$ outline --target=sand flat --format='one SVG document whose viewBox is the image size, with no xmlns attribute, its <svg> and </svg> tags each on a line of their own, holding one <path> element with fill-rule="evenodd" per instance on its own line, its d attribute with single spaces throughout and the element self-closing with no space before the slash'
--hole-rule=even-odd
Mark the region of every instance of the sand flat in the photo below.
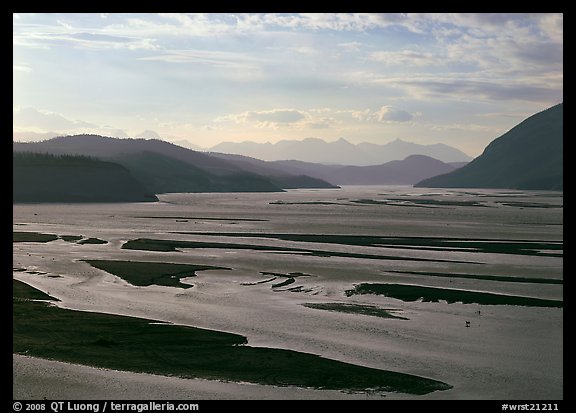
<svg viewBox="0 0 576 413">
<path fill-rule="evenodd" d="M 504 306 L 482 306 L 478 304 L 405 302 L 382 296 L 345 296 L 344 292 L 360 283 L 417 283 L 431 287 L 475 290 L 548 299 L 563 299 L 563 285 L 540 285 L 387 273 L 388 270 L 412 272 L 472 273 L 562 279 L 562 258 L 553 257 L 414 250 L 411 257 L 468 259 L 471 255 L 483 264 L 366 260 L 342 257 L 318 257 L 227 249 L 189 249 L 182 252 L 157 252 L 120 249 L 124 242 L 138 238 L 201 240 L 201 236 L 177 235 L 174 231 L 208 232 L 323 233 L 382 236 L 428 236 L 443 233 L 457 238 L 464 233 L 476 238 L 528 239 L 562 241 L 562 225 L 541 225 L 541 222 L 562 224 L 562 209 L 558 208 L 447 208 L 438 205 L 434 210 L 381 205 L 338 206 L 322 205 L 269 205 L 274 201 L 344 202 L 337 199 L 375 198 L 383 187 L 346 189 L 342 191 L 293 191 L 283 194 L 163 194 L 159 204 L 62 205 L 56 206 L 14 205 L 14 224 L 26 223 L 28 231 L 59 234 L 80 234 L 110 241 L 104 245 L 79 245 L 59 240 L 46 243 L 14 243 L 13 267 L 40 270 L 46 275 L 15 271 L 12 276 L 63 300 L 58 305 L 67 308 L 135 316 L 246 335 L 249 345 L 291 349 L 356 364 L 433 378 L 455 386 L 451 390 L 407 398 L 453 398 L 558 399 L 563 398 L 563 309 Z M 163 286 L 137 287 L 103 271 L 90 267 L 83 259 L 125 259 L 227 267 L 233 270 L 199 272 L 193 280 L 194 287 L 186 290 Z M 302 303 L 348 303 L 398 309 L 408 320 L 397 320 L 305 308 Z M 289 287 L 301 286 L 311 293 L 272 290 L 262 272 L 311 274 L 297 279 Z M 155 215 L 229 217 L 248 219 L 243 221 L 209 220 L 183 223 L 165 219 L 129 218 Z M 333 245 L 335 251 L 362 252 L 364 247 Z M 21 380 L 15 381 L 23 392 L 36 381 L 31 379 Z M 296 393 L 280 388 L 277 398 L 289 398 Z M 140 376 L 126 372 L 129 383 L 139 383 Z M 525 199 L 538 195 L 539 203 L 547 200 L 539 194 L 526 194 Z M 243 240 L 222 237 L 222 242 L 239 242 Z M 221 397 L 238 398 L 232 390 Z M 78 393 L 86 380 L 78 378 Z M 384 188 L 388 193 L 407 188 Z M 391 398 L 406 398 L 398 394 L 385 394 Z M 483 199 L 490 195 L 504 196 L 483 191 Z M 412 189 L 416 197 L 425 189 Z M 319 392 L 329 398 L 341 396 Z M 271 240 L 274 246 L 288 245 Z M 471 328 L 465 328 L 465 321 L 471 321 Z M 459 192 L 450 190 L 440 197 Z M 179 392 L 179 384 L 170 391 Z"/>
</svg>

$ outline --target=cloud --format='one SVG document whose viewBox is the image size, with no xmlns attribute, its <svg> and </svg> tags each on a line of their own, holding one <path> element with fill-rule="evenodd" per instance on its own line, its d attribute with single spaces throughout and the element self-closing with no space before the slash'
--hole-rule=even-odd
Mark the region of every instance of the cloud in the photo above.
<svg viewBox="0 0 576 413">
<path fill-rule="evenodd" d="M 137 60 L 146 61 L 159 61 L 171 63 L 190 63 L 208 65 L 219 67 L 228 68 L 258 69 L 256 63 L 260 60 L 246 56 L 245 54 L 231 52 L 208 50 L 199 50 L 189 49 L 187 50 L 166 50 L 164 54 L 153 56 L 142 57 Z"/>
<path fill-rule="evenodd" d="M 363 44 L 359 42 L 353 41 L 351 42 L 346 42 L 337 44 L 337 47 L 341 48 L 346 51 L 349 52 L 355 52 L 359 51 L 362 47 Z"/>
<path fill-rule="evenodd" d="M 319 55 L 320 51 L 314 48 L 306 46 L 300 46 L 298 47 L 292 47 L 287 50 L 289 50 L 296 53 L 308 56 L 312 56 Z"/>
<path fill-rule="evenodd" d="M 273 128 L 294 126 L 308 117 L 307 113 L 293 109 L 272 109 L 274 110 L 260 111 L 249 111 L 238 114 L 227 115 L 216 119 L 215 122 L 232 121 L 236 123 L 251 124 L 259 128 Z"/>
<path fill-rule="evenodd" d="M 563 76 L 562 72 L 545 74 L 541 76 L 530 76 L 520 72 L 500 73 L 496 71 L 487 75 L 482 73 L 429 74 L 413 74 L 415 75 L 376 77 L 367 79 L 367 82 L 391 88 L 395 88 L 403 93 L 404 98 L 423 100 L 441 99 L 496 102 L 505 101 L 522 101 L 554 104 L 562 100 L 563 90 Z"/>
<path fill-rule="evenodd" d="M 247 112 L 246 119 L 249 121 L 263 122 L 282 123 L 294 123 L 299 121 L 305 118 L 307 116 L 302 112 L 297 110 L 291 109 L 273 109 L 275 110 L 256 112 Z"/>
<path fill-rule="evenodd" d="M 71 120 L 68 119 L 59 114 L 46 111 L 41 111 L 31 107 L 17 108 L 13 112 L 13 123 L 15 127 L 19 127 L 34 128 L 45 131 L 56 130 L 70 130 L 90 128 L 97 128 L 97 126 L 88 122 Z"/>
<path fill-rule="evenodd" d="M 383 51 L 373 52 L 369 54 L 369 59 L 375 61 L 387 64 L 388 65 L 403 65 L 420 66 L 435 65 L 445 63 L 447 61 L 437 54 L 426 52 L 420 52 L 408 50 L 404 50 L 402 51 Z"/>
<path fill-rule="evenodd" d="M 32 68 L 26 65 L 19 65 L 13 64 L 13 71 L 28 73 L 32 72 Z"/>
<path fill-rule="evenodd" d="M 413 119 L 413 115 L 408 112 L 398 108 L 391 106 L 383 106 L 373 114 L 376 120 L 380 122 L 405 122 L 409 121 Z"/>
<path fill-rule="evenodd" d="M 264 111 L 251 111 L 223 116 L 213 120 L 217 122 L 232 122 L 240 124 L 249 124 L 259 128 L 268 128 L 277 129 L 281 127 L 303 129 L 330 129 L 352 123 L 356 125 L 362 124 L 385 123 L 398 123 L 411 121 L 414 117 L 411 113 L 387 104 L 374 111 L 369 109 L 360 110 L 356 109 L 346 109 L 316 108 L 305 111 L 293 109 L 276 109 Z"/>
<path fill-rule="evenodd" d="M 365 121 L 369 119 L 370 117 L 370 109 L 366 109 L 361 111 L 359 110 L 347 111 L 345 112 L 349 112 L 353 119 L 360 121 Z"/>
<path fill-rule="evenodd" d="M 306 122 L 302 125 L 306 128 L 315 129 L 329 129 L 340 122 L 334 117 L 326 117 L 312 118 Z"/>
<path fill-rule="evenodd" d="M 563 43 L 563 14 L 555 13 L 557 14 L 546 14 L 540 19 L 539 26 L 540 31 L 549 39 L 554 42 L 559 43 Z"/>
<path fill-rule="evenodd" d="M 298 14 L 263 14 L 260 18 L 260 25 L 295 29 L 322 30 L 361 32 L 377 28 L 400 24 L 406 22 L 407 18 L 406 14 L 396 13 L 375 14 L 371 13 L 300 13 Z"/>
<path fill-rule="evenodd" d="M 110 30 L 108 26 L 101 27 L 79 28 L 61 19 L 53 21 L 44 21 L 40 23 L 30 24 L 14 22 L 13 31 L 13 45 L 46 49 L 58 46 L 72 45 L 78 48 L 101 49 L 107 51 L 111 49 L 146 50 L 152 50 L 158 47 L 153 38 L 132 32 L 125 26 L 120 30 Z"/>
</svg>

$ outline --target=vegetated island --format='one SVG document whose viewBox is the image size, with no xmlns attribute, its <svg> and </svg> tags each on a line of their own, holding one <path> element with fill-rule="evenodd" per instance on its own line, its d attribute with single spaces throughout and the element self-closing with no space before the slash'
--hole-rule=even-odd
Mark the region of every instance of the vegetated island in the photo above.
<svg viewBox="0 0 576 413">
<path fill-rule="evenodd" d="M 22 152 L 13 154 L 13 203 L 57 203 L 80 202 L 90 203 L 95 202 L 151 202 L 158 201 L 157 197 L 136 180 L 125 167 L 111 162 L 107 162 L 85 156 L 61 155 Z"/>
<path fill-rule="evenodd" d="M 152 320 L 132 317 L 65 309 L 37 300 L 39 296 L 46 300 L 54 299 L 40 291 L 17 280 L 13 280 L 13 353 L 104 368 L 172 376 L 255 383 L 269 385 L 364 392 L 368 391 L 395 392 L 422 395 L 435 391 L 451 389 L 450 385 L 440 381 L 408 374 L 370 368 L 324 358 L 316 355 L 289 350 L 248 346 L 246 338 L 236 334 L 159 322 Z"/>
<path fill-rule="evenodd" d="M 88 244 L 108 244 L 108 241 L 97 238 L 92 237 L 88 238 L 84 238 L 83 236 L 73 235 L 64 235 L 48 234 L 36 232 L 18 231 L 13 231 L 13 243 L 24 242 L 38 242 L 45 243 L 61 239 L 67 242 L 74 243 L 81 245 Z"/>
<path fill-rule="evenodd" d="M 563 308 L 563 301 L 520 296 L 507 295 L 473 291 L 420 286 L 415 285 L 395 284 L 378 284 L 362 283 L 349 290 L 345 291 L 345 296 L 350 296 L 358 294 L 367 294 L 382 295 L 408 302 L 417 301 L 421 299 L 424 302 L 438 302 L 443 299 L 450 304 L 458 302 L 465 304 L 500 305 L 509 305 L 539 307 L 550 307 Z"/>
<path fill-rule="evenodd" d="M 399 309 L 386 309 L 371 305 L 347 303 L 337 303 L 333 302 L 331 303 L 306 303 L 302 304 L 304 307 L 335 312 L 363 315 L 392 319 L 409 320 L 408 318 L 395 315 L 392 313 L 403 311 Z"/>
<path fill-rule="evenodd" d="M 145 286 L 156 285 L 182 288 L 187 289 L 193 285 L 181 283 L 179 279 L 196 276 L 196 271 L 215 269 L 229 270 L 229 268 L 212 266 L 187 264 L 156 262 L 126 261 L 118 260 L 83 260 L 92 266 L 117 276 L 136 286 Z"/>
</svg>

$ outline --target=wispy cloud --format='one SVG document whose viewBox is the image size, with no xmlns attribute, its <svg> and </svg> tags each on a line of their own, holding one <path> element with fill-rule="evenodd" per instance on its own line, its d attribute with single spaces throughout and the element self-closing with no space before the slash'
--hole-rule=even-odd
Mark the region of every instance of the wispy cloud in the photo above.
<svg viewBox="0 0 576 413">
<path fill-rule="evenodd" d="M 69 44 L 75 47 L 84 48 L 108 50 L 113 49 L 123 49 L 136 50 L 140 49 L 147 50 L 152 50 L 157 48 L 153 39 L 122 36 L 116 36 L 93 32 L 59 32 L 52 30 L 47 31 L 38 31 L 31 33 L 22 32 L 14 35 L 13 39 L 14 45 L 39 48 L 47 48 Z M 65 30 L 69 31 L 70 28 L 64 27 Z"/>
<path fill-rule="evenodd" d="M 533 102 L 548 101 L 553 102 L 561 101 L 563 96 L 561 79 L 522 79 L 516 80 L 508 79 L 507 81 L 473 76 L 452 76 L 448 77 L 440 75 L 385 77 L 371 79 L 372 83 L 400 89 L 405 93 L 405 97 L 429 100 L 441 98 L 447 98 L 456 100 L 511 101 L 526 101 Z"/>
<path fill-rule="evenodd" d="M 166 50 L 163 54 L 141 57 L 137 60 L 146 61 L 158 61 L 170 63 L 186 63 L 201 64 L 219 67 L 232 68 L 257 69 L 257 63 L 262 60 L 253 58 L 241 53 L 211 50 L 189 50 Z"/>
<path fill-rule="evenodd" d="M 383 63 L 387 65 L 430 66 L 441 64 L 446 64 L 446 60 L 441 56 L 428 52 L 420 52 L 408 50 L 404 50 L 400 51 L 383 51 L 373 52 L 369 54 L 369 59 L 375 61 Z"/>
<path fill-rule="evenodd" d="M 97 127 L 96 125 L 82 121 L 70 120 L 59 114 L 47 111 L 38 110 L 31 107 L 25 107 L 23 108 L 17 108 L 13 110 L 13 123 L 15 127 L 24 128 L 33 128 L 41 130 L 54 130 L 58 131 L 63 130 L 69 130 L 91 128 Z"/>
</svg>

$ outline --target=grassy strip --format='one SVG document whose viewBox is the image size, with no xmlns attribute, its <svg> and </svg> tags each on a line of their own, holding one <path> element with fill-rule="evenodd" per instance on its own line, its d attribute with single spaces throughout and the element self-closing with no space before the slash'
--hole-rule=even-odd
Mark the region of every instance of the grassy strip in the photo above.
<svg viewBox="0 0 576 413">
<path fill-rule="evenodd" d="M 34 232 L 25 232 L 13 231 L 13 242 L 49 242 L 58 239 L 58 236 L 53 234 L 49 234 Z"/>
<path fill-rule="evenodd" d="M 469 304 L 473 303 L 485 305 L 508 305 L 542 307 L 550 307 L 563 308 L 563 301 L 543 299 L 528 297 L 505 295 L 481 292 L 410 285 L 396 284 L 372 284 L 362 283 L 345 292 L 346 296 L 351 296 L 357 294 L 367 294 L 382 295 L 402 300 L 408 302 L 416 301 L 422 299 L 423 302 L 438 302 L 443 299 L 449 303 L 461 302 L 464 304 Z"/>
<path fill-rule="evenodd" d="M 33 293 L 28 289 L 22 291 L 16 286 L 13 304 L 13 352 L 38 357 L 106 368 L 189 378 L 199 378 L 257 383 L 270 385 L 306 387 L 338 390 L 399 392 L 419 395 L 451 388 L 447 383 L 412 375 L 364 367 L 328 359 L 315 355 L 288 350 L 250 347 L 246 345 L 246 338 L 236 334 L 168 324 L 152 324 L 152 320 L 90 312 L 74 311 L 27 300 Z"/>
<path fill-rule="evenodd" d="M 65 241 L 68 242 L 75 242 L 80 240 L 84 237 L 83 236 L 69 235 L 61 235 L 60 238 Z"/>
<path fill-rule="evenodd" d="M 83 236 L 69 235 L 64 235 L 60 236 L 53 234 L 49 234 L 34 232 L 25 232 L 13 231 L 13 242 L 48 242 L 56 240 L 60 238 L 61 239 L 67 242 L 76 242 L 76 240 L 78 244 L 106 244 L 109 242 L 107 241 L 96 238 L 89 238 L 82 240 Z"/>
<path fill-rule="evenodd" d="M 346 205 L 348 204 L 336 203 L 338 202 L 317 201 L 304 201 L 300 202 L 278 201 L 272 201 L 274 202 L 269 202 L 270 205 Z"/>
<path fill-rule="evenodd" d="M 411 199 L 403 198 L 388 198 L 386 201 L 406 202 L 414 204 L 423 205 L 453 206 L 461 206 L 484 207 L 489 207 L 491 206 L 475 201 L 467 201 L 447 200 L 425 199 L 419 199 L 409 198 Z M 404 206 L 410 206 L 409 204 Z"/>
<path fill-rule="evenodd" d="M 227 221 L 250 222 L 266 222 L 269 220 L 263 219 L 241 218 L 226 218 L 204 217 L 197 217 L 175 216 L 134 216 L 134 218 L 149 219 L 159 219 L 192 220 L 217 221 Z"/>
<path fill-rule="evenodd" d="M 262 245 L 239 244 L 229 243 L 168 240 L 140 238 L 128 241 L 122 245 L 122 249 L 169 252 L 176 252 L 180 248 L 228 249 L 235 250 L 246 250 L 265 251 L 281 253 L 294 253 L 322 257 L 338 257 L 367 259 L 386 260 L 407 261 L 430 262 L 441 262 L 475 264 L 475 262 L 450 260 L 420 258 L 352 253 L 338 252 L 285 247 L 278 247 Z"/>
<path fill-rule="evenodd" d="M 38 300 L 61 301 L 23 282 L 13 279 L 13 300 Z"/>
<path fill-rule="evenodd" d="M 415 246 L 422 250 L 445 251 L 460 251 L 484 253 L 494 253 L 558 257 L 562 257 L 563 253 L 541 253 L 540 250 L 563 251 L 563 241 L 552 242 L 520 240 L 480 239 L 435 237 L 400 237 L 353 235 L 311 234 L 291 234 L 255 233 L 175 232 L 181 234 L 253 238 L 268 238 L 289 241 L 315 243 L 322 243 L 361 246 L 402 248 L 407 247 L 413 250 Z"/>
<path fill-rule="evenodd" d="M 94 267 L 105 271 L 121 278 L 136 286 L 147 286 L 154 285 L 176 287 L 188 289 L 193 286 L 189 284 L 184 284 L 180 282 L 181 278 L 196 276 L 195 271 L 214 269 L 228 269 L 228 268 L 209 266 L 173 263 L 151 262 L 124 261 L 114 260 L 83 260 Z"/>
<path fill-rule="evenodd" d="M 422 275 L 436 277 L 456 278 L 473 279 L 493 281 L 506 282 L 525 283 L 548 284 L 563 284 L 563 280 L 561 279 L 536 278 L 518 277 L 508 276 L 463 274 L 451 273 L 422 272 L 414 271 L 403 271 L 389 270 L 386 272 L 392 273 L 407 274 Z"/>
<path fill-rule="evenodd" d="M 391 313 L 401 310 L 389 309 L 384 309 L 374 306 L 368 305 L 341 303 L 304 303 L 303 306 L 310 308 L 330 311 L 366 315 L 384 318 L 398 319 L 405 320 L 409 320 L 408 318 L 397 316 Z"/>
<path fill-rule="evenodd" d="M 563 208 L 563 205 L 549 204 L 538 203 L 526 202 L 501 202 L 502 205 L 514 207 L 525 208 Z"/>
</svg>

